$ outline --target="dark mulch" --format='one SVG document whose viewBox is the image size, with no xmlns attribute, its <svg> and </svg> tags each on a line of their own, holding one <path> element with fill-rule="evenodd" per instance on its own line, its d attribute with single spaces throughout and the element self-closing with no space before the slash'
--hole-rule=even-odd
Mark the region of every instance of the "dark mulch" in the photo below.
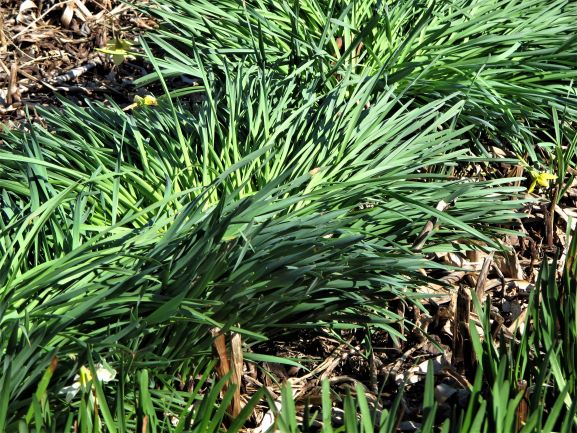
<svg viewBox="0 0 577 433">
<path fill-rule="evenodd" d="M 109 55 L 96 51 L 97 48 L 104 48 L 116 38 L 133 42 L 139 33 L 155 27 L 156 23 L 125 3 L 115 0 L 77 0 L 73 1 L 37 0 L 13 0 L 0 4 L 0 114 L 3 125 L 12 126 L 23 121 L 28 110 L 33 121 L 39 121 L 36 111 L 37 106 L 53 106 L 58 104 L 57 94 L 82 104 L 85 98 L 102 101 L 113 100 L 122 106 L 133 102 L 135 90 L 131 82 L 151 71 L 140 57 L 126 61 L 116 67 Z"/>
</svg>

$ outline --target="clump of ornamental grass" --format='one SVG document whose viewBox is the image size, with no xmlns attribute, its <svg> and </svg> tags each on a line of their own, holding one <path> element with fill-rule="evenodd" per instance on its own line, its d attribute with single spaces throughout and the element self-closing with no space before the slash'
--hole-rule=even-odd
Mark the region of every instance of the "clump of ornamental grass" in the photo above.
<svg viewBox="0 0 577 433">
<path fill-rule="evenodd" d="M 241 62 L 213 69 L 198 52 L 204 84 L 195 102 L 183 103 L 158 95 L 157 105 L 142 104 L 129 112 L 87 101 L 86 110 L 64 101 L 62 111 L 44 110 L 47 129 L 30 123 L 25 131 L 3 131 L 0 153 L 1 223 L 0 287 L 3 400 L 0 419 L 30 422 L 26 414 L 40 383 L 46 385 L 52 425 L 59 425 L 94 393 L 103 408 L 105 399 L 129 423 L 137 416 L 128 404 L 121 403 L 124 389 L 139 380 L 141 394 L 149 381 L 171 388 L 174 376 L 186 377 L 212 360 L 210 329 L 236 330 L 248 345 L 269 338 L 287 327 L 373 325 L 401 338 L 397 326 L 403 319 L 387 308 L 390 298 L 420 304 L 416 288 L 424 283 L 421 269 L 438 266 L 428 261 L 428 252 L 458 249 L 471 238 L 496 247 L 491 239 L 516 217 L 522 201 L 515 198 L 519 188 L 509 186 L 510 180 L 459 179 L 451 175 L 457 162 L 477 161 L 465 147 L 465 128 L 450 127 L 464 104 L 453 94 L 425 105 L 403 103 L 393 90 L 379 89 L 379 77 L 342 72 L 340 83 L 327 93 L 319 82 L 304 80 L 307 72 L 297 71 L 287 75 Z M 119 370 L 118 381 L 93 389 L 86 385 L 80 399 L 65 403 L 58 390 L 67 389 L 82 365 L 88 368 L 88 361 Z M 415 243 L 431 217 L 439 223 L 416 252 Z M 46 384 L 40 377 L 57 359 L 59 366 Z M 151 369 L 146 379 L 134 374 L 144 368 Z M 449 204 L 443 213 L 436 208 L 441 200 Z M 93 365 L 91 377 L 99 377 Z"/>
</svg>

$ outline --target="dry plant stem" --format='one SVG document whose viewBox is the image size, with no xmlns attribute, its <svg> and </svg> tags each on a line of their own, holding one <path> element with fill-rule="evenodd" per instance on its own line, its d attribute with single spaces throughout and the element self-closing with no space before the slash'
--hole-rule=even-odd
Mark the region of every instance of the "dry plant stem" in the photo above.
<svg viewBox="0 0 577 433">
<path fill-rule="evenodd" d="M 413 251 L 417 252 L 421 251 L 424 246 L 426 241 L 431 234 L 437 224 L 438 218 L 433 215 L 426 223 L 424 227 L 419 235 L 413 244 Z M 448 205 L 449 204 L 442 200 L 436 205 L 436 210 L 443 212 L 447 209 Z"/>
<path fill-rule="evenodd" d="M 0 13 L 0 44 L 2 48 L 2 51 L 5 51 L 7 47 L 7 43 L 6 36 L 4 32 L 4 15 Z"/>
<path fill-rule="evenodd" d="M 220 379 L 221 378 L 227 375 L 230 371 L 230 366 L 227 355 L 226 348 L 226 342 L 224 336 L 219 328 L 212 328 L 211 332 L 214 338 L 213 344 L 219 359 L 219 362 L 217 368 L 217 373 Z"/>
<path fill-rule="evenodd" d="M 399 317 L 404 318 L 405 318 L 406 307 L 404 302 L 401 300 L 398 304 L 397 310 L 396 312 Z M 400 335 L 405 336 L 405 331 L 404 320 L 400 320 L 399 322 L 398 320 L 398 330 L 400 334 Z M 397 343 L 393 342 L 395 347 L 397 347 L 403 349 L 404 347 L 403 340 L 399 339 Z"/>
<path fill-rule="evenodd" d="M 467 379 L 467 378 L 458 373 L 459 372 L 454 371 L 450 368 L 444 368 L 442 371 L 446 376 L 451 378 L 461 385 L 463 389 L 472 390 L 473 386 Z"/>
<path fill-rule="evenodd" d="M 525 325 L 527 313 L 527 311 L 525 308 L 519 315 L 512 323 L 507 329 L 508 330 L 510 334 L 514 335 L 518 332 L 522 335 L 525 331 Z"/>
<path fill-rule="evenodd" d="M 148 415 L 146 415 L 143 417 L 141 429 L 141 433 L 147 433 L 148 429 Z"/>
<path fill-rule="evenodd" d="M 237 417 L 241 410 L 240 387 L 242 375 L 242 367 L 243 363 L 242 346 L 240 334 L 234 333 L 231 342 L 232 364 L 233 368 L 231 377 L 228 383 L 222 388 L 225 394 L 228 388 L 232 384 L 236 385 L 233 397 L 233 401 L 229 409 L 233 417 Z M 217 367 L 217 375 L 221 379 L 231 372 L 231 364 L 229 361 L 226 346 L 226 340 L 224 335 L 219 328 L 213 328 L 211 332 L 214 338 L 213 344 L 219 358 L 219 363 Z"/>
<path fill-rule="evenodd" d="M 382 367 L 380 372 L 385 378 L 386 383 L 391 375 L 396 375 L 400 372 L 404 362 L 406 362 L 421 346 L 420 344 L 409 349 L 405 352 L 392 364 L 387 365 Z"/>
<path fill-rule="evenodd" d="M 493 267 L 493 268 L 498 277 L 499 281 L 500 281 L 501 291 L 502 292 L 504 293 L 506 284 L 506 280 L 504 275 L 497 265 Z"/>
<path fill-rule="evenodd" d="M 4 62 L 0 58 L 0 67 L 3 69 L 7 76 L 10 76 L 10 71 L 9 69 Z"/>
<path fill-rule="evenodd" d="M 484 261 L 477 280 L 475 290 L 477 297 L 481 303 L 483 302 L 484 292 L 487 280 L 488 273 L 492 263 L 493 259 L 494 252 L 491 252 L 489 256 L 485 257 Z"/>
<path fill-rule="evenodd" d="M 20 93 L 18 89 L 17 82 L 17 77 L 18 65 L 16 60 L 11 66 L 9 78 L 7 98 L 6 99 L 8 107 L 14 102 L 20 102 Z"/>
<path fill-rule="evenodd" d="M 49 60 L 54 58 L 54 56 L 44 56 L 40 57 L 34 58 L 21 64 L 21 68 L 26 68 L 29 66 L 36 64 L 40 64 L 40 62 L 42 62 L 46 60 Z"/>
<path fill-rule="evenodd" d="M 456 363 L 460 363 L 465 361 L 465 346 L 470 339 L 468 324 L 470 319 L 470 303 L 471 299 L 470 296 L 465 289 L 461 287 L 458 291 L 455 306 L 455 310 L 453 328 L 453 355 Z"/>
<path fill-rule="evenodd" d="M 30 74 L 29 74 L 23 70 L 20 70 L 20 74 L 27 78 L 40 84 L 44 86 L 53 91 L 57 91 L 57 89 L 53 86 L 40 79 L 37 78 Z"/>
<path fill-rule="evenodd" d="M 231 340 L 232 375 L 231 382 L 236 385 L 231 410 L 232 417 L 237 417 L 242 409 L 241 404 L 241 386 L 243 366 L 243 361 L 242 342 L 240 334 L 233 332 Z"/>
<path fill-rule="evenodd" d="M 519 380 L 517 383 L 517 389 L 519 392 L 523 392 L 523 397 L 520 402 L 516 410 L 516 432 L 520 432 L 526 422 L 528 416 L 529 410 L 528 404 L 529 396 L 529 392 L 526 380 Z"/>
<path fill-rule="evenodd" d="M 298 379 L 298 381 L 304 381 L 317 375 L 324 372 L 328 371 L 330 372 L 323 377 L 328 377 L 332 371 L 341 361 L 345 359 L 348 355 L 346 351 L 348 348 L 352 339 L 351 337 L 347 342 L 347 343 L 339 345 L 324 361 L 308 373 Z"/>
<path fill-rule="evenodd" d="M 490 317 L 493 321 L 492 328 L 492 336 L 493 340 L 498 340 L 499 335 L 502 329 L 508 329 L 503 327 L 504 321 L 504 319 L 500 314 L 491 312 Z"/>
<path fill-rule="evenodd" d="M 105 15 L 109 18 L 113 18 L 114 16 L 119 14 L 125 11 L 126 10 L 130 9 L 130 6 L 122 3 L 121 4 L 117 6 L 113 9 L 109 11 L 109 10 L 111 6 L 104 5 L 100 5 L 102 9 L 102 10 L 95 15 L 93 15 L 93 19 L 98 20 L 99 20 Z"/>
<path fill-rule="evenodd" d="M 378 391 L 377 370 L 375 361 L 376 357 L 373 351 L 371 351 L 369 358 L 370 383 L 370 391 L 377 395 Z"/>
<path fill-rule="evenodd" d="M 75 0 L 75 2 L 74 2 L 76 6 L 84 16 L 84 17 L 88 18 L 92 18 L 93 16 L 92 14 L 84 4 L 83 2 L 79 0 Z M 79 16 L 81 19 L 83 18 Z"/>
</svg>

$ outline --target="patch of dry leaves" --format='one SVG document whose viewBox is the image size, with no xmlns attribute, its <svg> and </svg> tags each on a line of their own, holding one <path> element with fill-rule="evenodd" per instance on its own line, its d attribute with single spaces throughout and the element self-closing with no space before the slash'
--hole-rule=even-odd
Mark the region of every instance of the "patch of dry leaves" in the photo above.
<svg viewBox="0 0 577 433">
<path fill-rule="evenodd" d="M 144 69 L 138 65 L 125 65 L 116 69 L 105 54 L 97 52 L 96 48 L 103 48 L 113 38 L 133 39 L 138 33 L 155 27 L 156 23 L 136 11 L 128 5 L 117 0 L 15 0 L 0 2 L 0 115 L 5 125 L 23 120 L 25 107 L 29 108 L 33 117 L 35 105 L 55 105 L 55 94 L 103 99 L 111 95 L 129 100 L 130 84 L 134 77 L 143 75 Z"/>
</svg>

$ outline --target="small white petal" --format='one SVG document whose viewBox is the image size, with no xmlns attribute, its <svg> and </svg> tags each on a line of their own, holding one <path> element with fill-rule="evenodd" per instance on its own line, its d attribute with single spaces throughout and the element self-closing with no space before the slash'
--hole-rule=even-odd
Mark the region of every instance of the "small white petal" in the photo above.
<svg viewBox="0 0 577 433">
<path fill-rule="evenodd" d="M 96 373 L 98 380 L 105 383 L 109 382 L 115 379 L 116 373 L 118 373 L 114 369 L 107 365 L 98 364 L 97 366 Z"/>
<path fill-rule="evenodd" d="M 80 388 L 80 384 L 79 382 L 75 382 L 70 386 L 65 387 L 60 390 L 59 394 L 66 394 L 65 398 L 67 402 L 69 402 L 75 397 L 78 392 Z"/>
</svg>

